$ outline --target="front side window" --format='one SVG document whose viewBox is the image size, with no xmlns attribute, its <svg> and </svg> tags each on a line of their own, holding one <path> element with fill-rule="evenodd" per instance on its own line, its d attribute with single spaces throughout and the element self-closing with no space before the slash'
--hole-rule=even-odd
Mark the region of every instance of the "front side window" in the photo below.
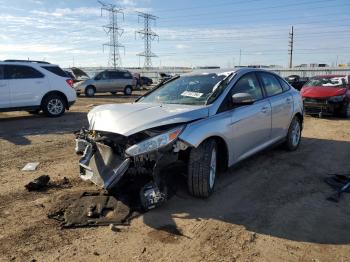
<svg viewBox="0 0 350 262">
<path fill-rule="evenodd" d="M 266 92 L 268 96 L 271 96 L 279 94 L 283 92 L 282 88 L 276 77 L 271 74 L 267 73 L 259 73 L 261 80 L 265 88 Z"/>
<path fill-rule="evenodd" d="M 231 96 L 238 93 L 246 93 L 250 94 L 255 101 L 259 100 L 263 98 L 263 94 L 260 86 L 256 76 L 254 73 L 249 73 L 240 78 L 233 88 L 231 92 Z"/>
<path fill-rule="evenodd" d="M 225 75 L 211 74 L 202 74 L 204 75 L 182 76 L 177 78 L 167 83 L 145 96 L 141 98 L 138 102 L 151 103 L 177 104 L 196 105 L 205 105 L 209 99 L 214 93 L 218 83 L 225 78 Z"/>
<path fill-rule="evenodd" d="M 27 79 L 40 78 L 44 77 L 44 75 L 35 69 L 31 67 L 27 66 L 11 65 L 6 65 L 5 68 L 5 78 L 8 79 Z"/>
</svg>

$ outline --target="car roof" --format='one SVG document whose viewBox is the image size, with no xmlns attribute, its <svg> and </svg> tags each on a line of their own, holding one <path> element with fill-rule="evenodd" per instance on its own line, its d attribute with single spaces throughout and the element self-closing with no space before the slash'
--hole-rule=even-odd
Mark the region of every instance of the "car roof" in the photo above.
<svg viewBox="0 0 350 262">
<path fill-rule="evenodd" d="M 59 65 L 52 64 L 47 62 L 39 61 L 35 62 L 29 61 L 16 61 L 10 60 L 6 61 L 0 61 L 0 64 L 3 65 L 20 65 L 41 66 L 57 67 Z"/>
<path fill-rule="evenodd" d="M 196 69 L 191 72 L 183 74 L 181 75 L 184 76 L 189 76 L 202 75 L 209 74 L 226 75 L 226 76 L 232 73 L 240 73 L 259 72 L 264 72 L 271 73 L 278 76 L 275 72 L 258 68 L 246 67 L 244 68 L 224 69 Z"/>
</svg>

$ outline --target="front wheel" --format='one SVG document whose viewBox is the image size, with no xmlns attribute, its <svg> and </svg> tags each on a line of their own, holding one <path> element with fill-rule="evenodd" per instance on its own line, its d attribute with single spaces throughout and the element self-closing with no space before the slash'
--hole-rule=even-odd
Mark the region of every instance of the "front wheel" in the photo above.
<svg viewBox="0 0 350 262">
<path fill-rule="evenodd" d="M 88 97 L 93 97 L 95 94 L 95 88 L 93 86 L 89 86 L 87 87 L 86 87 L 85 91 L 85 95 Z"/>
<path fill-rule="evenodd" d="M 124 95 L 131 95 L 132 93 L 132 87 L 130 86 L 126 86 L 124 89 Z"/>
<path fill-rule="evenodd" d="M 294 117 L 290 125 L 286 139 L 285 145 L 288 151 L 294 151 L 299 147 L 301 139 L 301 121 L 297 118 L 299 117 Z"/>
<path fill-rule="evenodd" d="M 197 197 L 206 198 L 210 196 L 214 189 L 215 182 L 217 174 L 217 166 L 218 162 L 217 153 L 217 145 L 215 140 L 211 139 L 205 141 L 197 148 L 192 149 L 190 153 L 188 167 L 188 189 L 191 195 Z"/>
<path fill-rule="evenodd" d="M 43 101 L 42 105 L 42 109 L 45 114 L 50 117 L 58 117 L 64 114 L 65 110 L 65 102 L 61 95 L 52 94 L 54 95 L 48 95 Z"/>
</svg>

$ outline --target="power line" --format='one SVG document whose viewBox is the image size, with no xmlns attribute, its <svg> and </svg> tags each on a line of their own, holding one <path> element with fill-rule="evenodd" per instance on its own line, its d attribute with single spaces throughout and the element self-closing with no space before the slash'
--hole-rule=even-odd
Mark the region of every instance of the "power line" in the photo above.
<svg viewBox="0 0 350 262">
<path fill-rule="evenodd" d="M 156 16 L 146 13 L 138 12 L 138 17 L 143 19 L 144 23 L 144 29 L 142 30 L 136 31 L 136 35 L 137 34 L 141 35 L 141 38 L 144 39 L 144 52 L 138 54 L 138 56 L 145 56 L 144 66 L 147 70 L 148 69 L 152 67 L 152 62 L 151 58 L 156 56 L 151 50 L 151 42 L 156 38 L 160 39 L 159 38 L 159 37 L 156 33 L 152 31 L 151 26 L 151 21 L 155 21 L 157 18 Z"/>
<path fill-rule="evenodd" d="M 123 9 L 119 8 L 112 4 L 108 4 L 101 1 L 97 1 L 102 5 L 101 10 L 101 17 L 104 11 L 108 12 L 109 18 L 109 25 L 103 26 L 108 36 L 109 34 L 109 43 L 103 44 L 103 47 L 108 45 L 109 49 L 109 56 L 108 65 L 112 65 L 114 69 L 122 66 L 121 56 L 120 55 L 119 48 L 124 48 L 125 53 L 125 47 L 119 42 L 119 38 L 123 35 L 124 30 L 118 26 L 118 14 L 122 14 L 124 21 L 124 16 Z"/>
</svg>

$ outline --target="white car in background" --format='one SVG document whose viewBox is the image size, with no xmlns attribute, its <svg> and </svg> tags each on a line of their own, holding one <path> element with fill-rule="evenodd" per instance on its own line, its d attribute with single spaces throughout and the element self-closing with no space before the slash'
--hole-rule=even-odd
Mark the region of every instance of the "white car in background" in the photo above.
<svg viewBox="0 0 350 262">
<path fill-rule="evenodd" d="M 57 117 L 62 115 L 76 100 L 76 93 L 73 87 L 73 82 L 59 66 L 51 64 L 47 62 L 37 61 L 15 60 L 0 61 L 0 112 L 17 111 L 27 111 L 31 113 L 38 113 L 42 110 L 48 117 Z"/>
</svg>

